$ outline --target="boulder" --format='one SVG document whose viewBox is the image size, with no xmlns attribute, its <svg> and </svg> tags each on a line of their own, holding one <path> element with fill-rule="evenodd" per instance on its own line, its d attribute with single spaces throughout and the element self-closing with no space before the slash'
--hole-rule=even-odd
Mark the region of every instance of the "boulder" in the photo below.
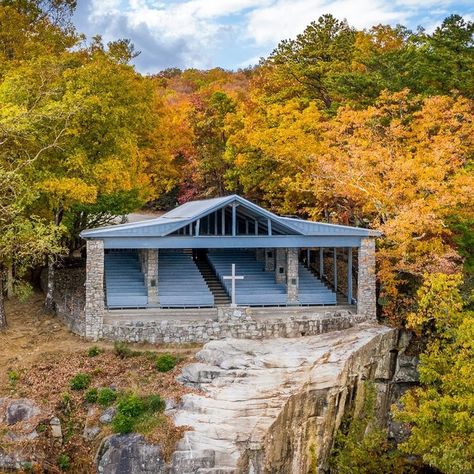
<svg viewBox="0 0 474 474">
<path fill-rule="evenodd" d="M 134 434 L 129 434 L 125 435 L 113 435 L 106 438 L 99 449 L 97 460 L 97 470 L 99 474 L 164 474 L 168 472 L 166 465 L 162 458 L 160 446 L 146 443 L 142 435 Z"/>
<path fill-rule="evenodd" d="M 116 408 L 114 407 L 110 407 L 106 409 L 105 409 L 99 419 L 100 423 L 104 424 L 108 424 L 111 423 L 116 413 Z"/>
<path fill-rule="evenodd" d="M 26 399 L 17 399 L 15 400 L 11 400 L 7 405 L 5 419 L 7 425 L 14 425 L 21 422 L 25 424 L 31 421 L 31 419 L 35 417 L 41 413 L 41 411 L 32 400 Z"/>
</svg>

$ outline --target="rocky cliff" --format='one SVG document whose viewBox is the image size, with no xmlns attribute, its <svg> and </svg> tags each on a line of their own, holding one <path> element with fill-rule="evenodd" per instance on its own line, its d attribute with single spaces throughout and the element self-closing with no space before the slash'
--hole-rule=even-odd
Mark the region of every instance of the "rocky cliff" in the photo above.
<svg viewBox="0 0 474 474">
<path fill-rule="evenodd" d="M 327 472 L 330 452 L 343 415 L 350 410 L 356 410 L 363 404 L 365 380 L 371 380 L 375 386 L 377 396 L 376 411 L 380 425 L 388 425 L 390 406 L 408 386 L 416 380 L 416 360 L 406 352 L 410 340 L 408 334 L 377 325 L 363 324 L 346 330 L 321 335 L 291 339 L 247 340 L 230 339 L 210 342 L 198 354 L 198 362 L 185 367 L 180 377 L 182 383 L 202 389 L 203 395 L 191 394 L 185 395 L 180 405 L 170 410 L 177 424 L 189 426 L 170 463 L 165 463 L 160 457 L 158 448 L 149 445 L 136 435 L 110 438 L 103 444 L 98 456 L 98 470 L 102 473 L 141 473 L 150 472 L 172 474 L 289 473 Z M 392 434 L 396 435 L 397 426 L 392 424 Z"/>
</svg>

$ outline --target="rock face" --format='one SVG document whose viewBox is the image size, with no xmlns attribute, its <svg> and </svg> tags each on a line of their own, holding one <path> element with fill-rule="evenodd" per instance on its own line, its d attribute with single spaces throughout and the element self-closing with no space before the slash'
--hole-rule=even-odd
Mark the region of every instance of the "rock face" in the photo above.
<svg viewBox="0 0 474 474">
<path fill-rule="evenodd" d="M 345 412 L 354 407 L 361 406 L 364 398 L 364 380 L 371 380 L 375 385 L 377 397 L 377 418 L 386 426 L 390 406 L 403 389 L 395 380 L 399 379 L 405 388 L 409 383 L 410 372 L 408 358 L 403 354 L 410 340 L 397 331 L 373 324 L 364 324 L 350 329 L 316 336 L 262 340 L 229 339 L 210 342 L 197 355 L 199 362 L 186 366 L 179 377 L 184 384 L 201 389 L 205 395 L 191 394 L 185 395 L 181 404 L 173 410 L 175 424 L 190 426 L 169 463 L 154 464 L 154 473 L 171 474 L 220 474 L 243 473 L 262 474 L 266 473 L 293 474 L 313 472 L 327 473 L 329 457 L 335 435 Z M 145 473 L 150 470 L 137 470 L 140 463 L 136 460 L 130 471 L 114 470 L 109 457 L 101 456 L 99 464 L 99 472 L 114 473 L 128 472 Z M 125 452 L 135 453 L 133 449 L 124 447 Z M 144 456 L 139 451 L 137 459 Z"/>
<path fill-rule="evenodd" d="M 161 450 L 159 446 L 148 444 L 144 441 L 143 436 L 135 434 L 127 435 L 113 435 L 106 439 L 102 445 L 99 454 L 98 472 L 105 474 L 143 474 L 147 473 L 154 474 L 163 472 L 165 465 L 160 455 Z"/>
</svg>

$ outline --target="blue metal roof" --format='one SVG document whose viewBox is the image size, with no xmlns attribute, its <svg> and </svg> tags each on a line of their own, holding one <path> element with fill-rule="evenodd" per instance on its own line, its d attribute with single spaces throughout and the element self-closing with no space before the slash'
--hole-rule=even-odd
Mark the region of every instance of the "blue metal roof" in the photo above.
<svg viewBox="0 0 474 474">
<path fill-rule="evenodd" d="M 144 221 L 85 230 L 80 234 L 84 239 L 133 238 L 165 237 L 199 219 L 227 206 L 236 204 L 242 207 L 250 218 L 270 220 L 273 226 L 281 230 L 286 234 L 298 236 L 362 237 L 367 236 L 380 236 L 380 232 L 368 229 L 309 221 L 292 218 L 281 217 L 237 195 L 188 202 L 157 218 Z M 193 238 L 201 238 L 199 235 Z"/>
</svg>

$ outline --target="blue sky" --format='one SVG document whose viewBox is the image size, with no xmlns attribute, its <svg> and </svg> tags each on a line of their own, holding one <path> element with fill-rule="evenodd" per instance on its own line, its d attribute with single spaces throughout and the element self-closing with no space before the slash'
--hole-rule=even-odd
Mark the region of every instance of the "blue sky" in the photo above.
<svg viewBox="0 0 474 474">
<path fill-rule="evenodd" d="M 192 67 L 208 69 L 217 66 L 229 69 L 235 69 L 257 63 L 259 58 L 271 52 L 281 39 L 295 37 L 309 23 L 325 13 L 331 13 L 339 19 L 346 19 L 353 27 L 364 28 L 381 23 L 394 25 L 400 23 L 412 28 L 421 25 L 432 31 L 448 14 L 457 13 L 474 20 L 474 2 L 470 0 L 310 0 L 79 0 L 74 20 L 78 29 L 89 37 L 100 33 L 106 42 L 117 38 L 130 38 L 141 53 L 135 61 L 137 69 L 144 73 L 153 73 L 169 67 L 187 68 Z"/>
</svg>

